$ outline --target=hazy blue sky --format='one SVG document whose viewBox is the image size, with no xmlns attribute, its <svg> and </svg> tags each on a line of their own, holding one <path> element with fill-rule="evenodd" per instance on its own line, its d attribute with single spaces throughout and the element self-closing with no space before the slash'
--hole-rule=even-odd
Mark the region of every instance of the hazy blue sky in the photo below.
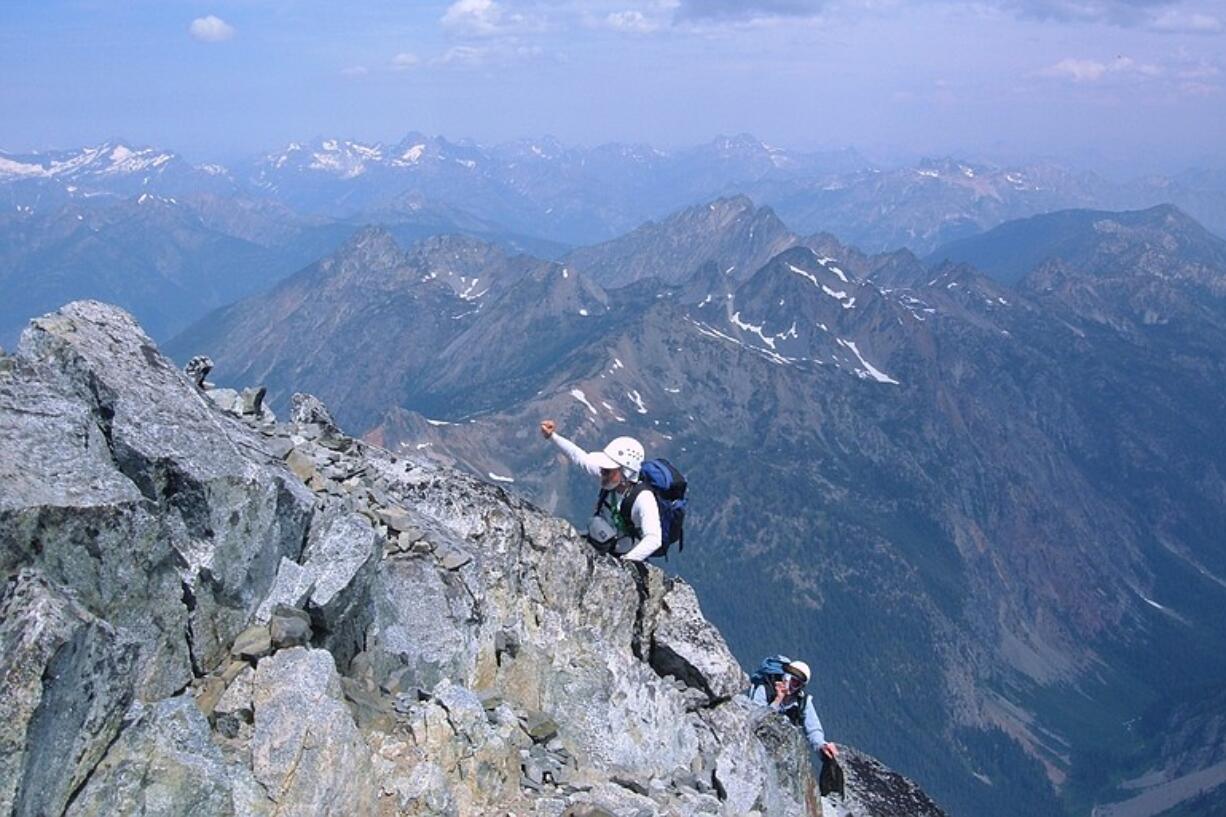
<svg viewBox="0 0 1226 817">
<path fill-rule="evenodd" d="M 1196 161 L 1226 165 L 1226 0 L 983 0 L 974 3 L 927 0 L 488 0 L 425 2 L 381 0 L 2 0 L 0 9 L 0 148 L 15 150 L 86 143 L 114 136 L 178 149 L 194 159 L 224 158 L 321 134 L 390 141 L 411 130 L 490 141 L 549 132 L 567 142 L 644 141 L 666 146 L 706 141 L 717 133 L 746 132 L 791 148 L 855 145 L 872 153 L 1049 153 L 1175 165 Z"/>
</svg>

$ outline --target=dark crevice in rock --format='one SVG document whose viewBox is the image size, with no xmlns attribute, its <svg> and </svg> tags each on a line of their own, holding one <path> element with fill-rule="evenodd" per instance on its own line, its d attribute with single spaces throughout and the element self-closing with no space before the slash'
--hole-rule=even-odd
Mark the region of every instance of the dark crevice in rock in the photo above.
<svg viewBox="0 0 1226 817">
<path fill-rule="evenodd" d="M 292 553 L 288 558 L 297 563 L 301 564 L 309 542 L 311 531 L 318 517 L 322 517 L 321 508 L 316 506 L 306 513 L 301 526 L 301 534 Z M 281 483 L 277 495 L 277 518 L 288 518 L 289 510 L 296 507 L 294 496 L 286 483 Z"/>
<path fill-rule="evenodd" d="M 589 590 L 592 588 L 595 571 L 595 553 L 590 550 L 584 553 L 584 574 L 583 578 L 579 583 L 579 594 L 577 602 L 580 607 L 585 604 Z"/>
<path fill-rule="evenodd" d="M 169 463 L 159 462 L 155 470 L 162 502 L 177 510 L 185 525 L 190 536 L 199 539 L 211 539 L 214 535 L 210 514 L 210 503 L 207 490 L 201 483 L 189 477 L 178 468 L 168 467 Z"/>
<path fill-rule="evenodd" d="M 205 673 L 196 654 L 190 615 L 197 609 L 197 603 L 194 592 L 188 582 L 181 580 L 182 593 L 181 600 L 188 612 L 188 616 L 184 628 L 184 632 L 188 653 L 193 675 L 197 678 L 204 677 Z"/>
<path fill-rule="evenodd" d="M 673 676 L 689 687 L 700 690 L 707 695 L 710 702 L 708 708 L 729 699 L 719 698 L 714 694 L 702 673 L 690 663 L 671 649 L 658 643 L 652 638 L 649 663 L 661 677 Z"/>
<path fill-rule="evenodd" d="M 728 795 L 725 787 L 714 770 L 711 773 L 711 785 L 716 794 L 717 798 L 721 801 L 725 801 Z"/>
<path fill-rule="evenodd" d="M 637 781 L 625 776 L 617 775 L 613 775 L 609 781 L 634 793 L 644 797 L 649 796 L 649 789 Z"/>
<path fill-rule="evenodd" d="M 519 655 L 519 645 L 513 633 L 501 629 L 494 637 L 494 649 L 496 666 L 500 668 L 504 665 L 504 656 L 512 661 Z"/>
<path fill-rule="evenodd" d="M 305 611 L 310 617 L 312 636 L 310 640 L 310 647 L 317 649 L 325 649 L 330 651 L 328 643 L 330 638 L 333 634 L 327 626 L 327 622 L 320 607 L 314 604 L 307 603 Z M 348 666 L 349 661 L 342 661 L 340 657 L 333 652 L 333 657 L 338 667 Z M 350 659 L 352 661 L 352 655 L 356 655 L 360 650 L 356 644 Z"/>
<path fill-rule="evenodd" d="M 112 458 L 118 464 L 115 454 L 115 448 L 113 434 L 114 413 L 113 396 L 109 394 L 109 390 L 91 373 L 87 381 L 87 386 L 94 404 L 97 410 L 97 425 L 106 443 Z"/>
<path fill-rule="evenodd" d="M 462 741 L 465 745 L 465 752 L 471 745 L 471 740 L 462 725 L 453 720 L 451 710 L 440 697 L 433 695 L 429 693 L 425 693 L 425 699 L 438 705 L 443 712 L 446 720 L 456 739 Z"/>
<path fill-rule="evenodd" d="M 456 570 L 444 575 L 444 581 L 447 581 L 452 575 L 456 576 L 455 580 L 463 589 L 467 595 L 471 603 L 471 612 L 467 620 L 468 622 L 480 627 L 485 623 L 485 617 L 481 610 L 481 606 L 478 597 L 471 589 L 461 573 Z"/>
</svg>

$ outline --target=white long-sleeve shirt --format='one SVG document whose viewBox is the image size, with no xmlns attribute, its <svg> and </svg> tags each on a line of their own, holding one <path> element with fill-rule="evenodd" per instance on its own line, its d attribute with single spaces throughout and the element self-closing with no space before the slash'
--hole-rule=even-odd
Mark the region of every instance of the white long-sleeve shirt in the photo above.
<svg viewBox="0 0 1226 817">
<path fill-rule="evenodd" d="M 631 520 L 642 536 L 621 558 L 630 561 L 643 561 L 659 549 L 662 542 L 662 534 L 658 507 L 653 493 L 649 490 L 644 490 L 639 493 L 631 509 Z M 603 466 L 593 460 L 590 454 L 568 439 L 555 432 L 550 437 L 573 463 L 584 469 L 589 474 L 600 479 Z"/>
</svg>

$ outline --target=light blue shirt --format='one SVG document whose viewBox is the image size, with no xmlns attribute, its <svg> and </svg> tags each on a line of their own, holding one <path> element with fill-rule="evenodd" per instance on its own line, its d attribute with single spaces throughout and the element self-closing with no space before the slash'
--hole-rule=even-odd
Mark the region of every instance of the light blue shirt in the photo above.
<svg viewBox="0 0 1226 817">
<path fill-rule="evenodd" d="M 807 739 L 814 751 L 818 751 L 827 742 L 824 736 L 824 730 L 813 703 L 813 696 L 806 694 L 804 698 L 804 711 L 801 721 Z M 767 697 L 767 688 L 757 684 L 751 691 L 750 700 L 756 704 L 769 707 L 785 715 L 790 717 L 790 712 L 800 705 L 798 698 L 795 694 L 788 695 L 780 705 L 773 704 Z"/>
</svg>

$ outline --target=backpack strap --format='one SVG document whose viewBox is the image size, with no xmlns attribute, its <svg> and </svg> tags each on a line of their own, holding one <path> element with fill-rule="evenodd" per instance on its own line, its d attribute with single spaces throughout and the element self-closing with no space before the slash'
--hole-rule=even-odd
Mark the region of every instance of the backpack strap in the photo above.
<svg viewBox="0 0 1226 817">
<path fill-rule="evenodd" d="M 643 538 L 643 533 L 634 522 L 632 513 L 633 507 L 639 496 L 644 490 L 652 494 L 658 506 L 660 505 L 660 497 L 655 487 L 644 480 L 640 480 L 627 492 L 620 505 L 620 512 L 633 537 L 637 540 Z M 669 544 L 663 536 L 663 519 L 661 519 L 661 527 L 662 539 L 660 547 L 648 558 L 664 557 L 664 561 L 668 561 Z"/>
<path fill-rule="evenodd" d="M 651 491 L 651 487 L 645 482 L 640 480 L 626 493 L 621 502 L 619 510 L 623 519 L 636 539 L 641 539 L 643 534 L 634 522 L 632 513 L 635 502 L 644 490 Z"/>
<path fill-rule="evenodd" d="M 795 725 L 799 727 L 803 725 L 807 703 L 807 693 L 802 690 L 797 693 L 795 701 L 795 706 L 788 708 L 783 714 Z"/>
</svg>

